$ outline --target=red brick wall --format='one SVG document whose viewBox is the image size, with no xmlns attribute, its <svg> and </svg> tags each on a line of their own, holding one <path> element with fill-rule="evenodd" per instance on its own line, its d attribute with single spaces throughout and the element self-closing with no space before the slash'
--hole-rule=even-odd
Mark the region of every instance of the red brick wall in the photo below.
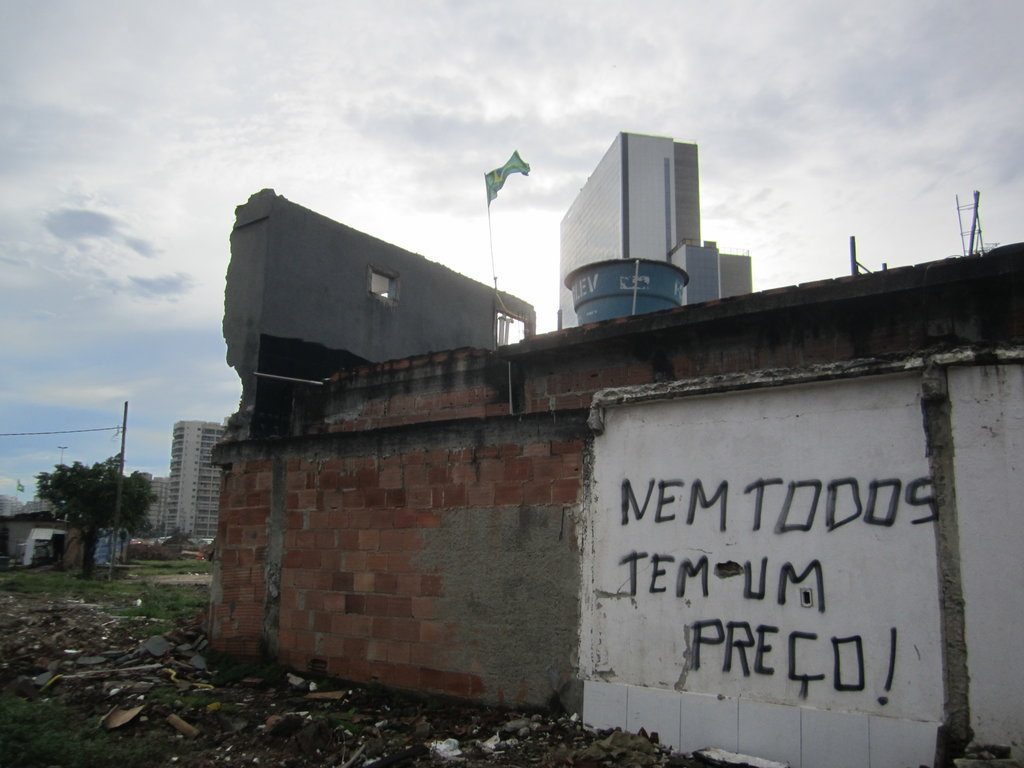
<svg viewBox="0 0 1024 768">
<path fill-rule="evenodd" d="M 370 455 L 323 459 L 289 458 L 287 462 L 277 641 L 279 661 L 296 669 L 308 668 L 313 660 L 324 660 L 329 674 L 357 681 L 378 681 L 387 685 L 467 697 L 500 698 L 506 692 L 488 691 L 483 678 L 454 662 L 464 638 L 460 622 L 443 616 L 442 605 L 449 593 L 444 573 L 424 564 L 419 556 L 427 538 L 451 510 L 473 509 L 486 516 L 501 507 L 526 505 L 557 506 L 575 504 L 579 490 L 583 441 L 549 441 L 510 443 L 453 449 L 413 450 L 382 457 Z M 225 476 L 218 551 L 222 595 L 213 607 L 213 645 L 219 649 L 253 655 L 259 648 L 266 595 L 264 584 L 267 521 L 270 516 L 272 471 L 267 460 L 236 462 Z"/>
<path fill-rule="evenodd" d="M 267 523 L 271 500 L 272 479 L 271 460 L 249 461 L 240 471 L 229 470 L 223 475 L 217 538 L 215 591 L 211 605 L 211 634 L 217 638 L 216 647 L 220 650 L 238 655 L 252 657 L 259 654 L 266 592 L 265 565 L 268 532 Z"/>
</svg>

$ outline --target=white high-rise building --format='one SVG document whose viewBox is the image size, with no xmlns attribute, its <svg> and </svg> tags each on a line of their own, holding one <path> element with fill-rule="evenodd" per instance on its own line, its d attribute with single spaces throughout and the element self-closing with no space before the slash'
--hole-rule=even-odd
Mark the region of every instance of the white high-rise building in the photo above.
<svg viewBox="0 0 1024 768">
<path fill-rule="evenodd" d="M 172 533 L 175 527 L 175 516 L 169 508 L 168 501 L 170 486 L 170 477 L 155 477 L 148 473 L 141 473 L 150 481 L 150 488 L 155 498 L 147 510 L 146 516 L 152 532 L 160 535 Z"/>
<path fill-rule="evenodd" d="M 171 454 L 171 462 L 167 496 L 168 516 L 173 516 L 173 525 L 166 525 L 198 538 L 211 538 L 216 535 L 218 515 L 220 486 L 220 469 L 212 464 L 212 450 L 214 445 L 224 434 L 224 426 L 214 422 L 192 421 L 180 421 L 174 424 Z"/>
<path fill-rule="evenodd" d="M 571 327 L 577 324 L 571 291 L 564 286 L 565 277 L 576 268 L 596 262 L 614 259 L 646 259 L 668 261 L 686 270 L 691 278 L 682 303 L 694 303 L 750 291 L 750 255 L 721 255 L 714 241 L 701 244 L 698 154 L 696 145 L 667 138 L 620 132 L 585 184 L 561 221 L 560 266 L 560 327 Z"/>
</svg>

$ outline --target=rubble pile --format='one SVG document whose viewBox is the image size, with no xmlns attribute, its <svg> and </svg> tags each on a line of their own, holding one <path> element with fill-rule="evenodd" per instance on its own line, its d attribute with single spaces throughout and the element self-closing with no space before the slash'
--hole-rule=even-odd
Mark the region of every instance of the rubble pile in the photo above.
<svg viewBox="0 0 1024 768">
<path fill-rule="evenodd" d="M 348 686 L 338 681 L 294 674 L 273 666 L 244 666 L 211 653 L 199 618 L 163 634 L 151 634 L 149 619 L 112 616 L 100 606 L 69 600 L 0 593 L 0 687 L 6 693 L 33 700 L 56 699 L 113 739 L 162 739 L 163 765 L 202 768 L 218 766 L 334 766 L 340 768 L 386 768 L 390 766 L 523 766 L 593 768 L 606 765 L 643 767 L 701 765 L 658 746 L 656 736 L 592 732 L 581 725 L 578 716 L 517 712 L 434 698 L 421 698 L 375 687 Z"/>
</svg>

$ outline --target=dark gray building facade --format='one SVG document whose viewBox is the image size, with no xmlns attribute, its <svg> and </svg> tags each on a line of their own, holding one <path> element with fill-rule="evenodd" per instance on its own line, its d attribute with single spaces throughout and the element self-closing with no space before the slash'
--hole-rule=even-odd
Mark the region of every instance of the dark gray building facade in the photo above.
<svg viewBox="0 0 1024 768">
<path fill-rule="evenodd" d="M 526 337 L 535 331 L 534 307 L 522 300 L 454 272 L 447 267 L 329 219 L 264 188 L 236 209 L 236 220 L 231 235 L 231 260 L 227 274 L 223 330 L 227 348 L 227 363 L 237 370 L 243 384 L 241 408 L 229 428 L 231 433 L 266 437 L 285 433 L 294 387 L 312 386 L 342 368 L 461 347 L 495 348 L 499 329 L 509 318 L 522 323 Z"/>
</svg>

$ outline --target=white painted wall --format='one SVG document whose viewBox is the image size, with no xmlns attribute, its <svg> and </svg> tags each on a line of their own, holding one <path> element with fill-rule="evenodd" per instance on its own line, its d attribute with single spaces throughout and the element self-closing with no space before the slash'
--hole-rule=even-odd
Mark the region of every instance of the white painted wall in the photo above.
<svg viewBox="0 0 1024 768">
<path fill-rule="evenodd" d="M 955 463 L 962 577 L 965 603 L 972 726 L 979 743 L 1014 744 L 1014 757 L 1024 758 L 1024 666 L 1020 662 L 1022 643 L 1020 632 L 1024 613 L 1024 470 L 1024 369 L 1020 366 L 990 366 L 949 369 L 949 387 L 956 454 Z"/>
<path fill-rule="evenodd" d="M 585 684 L 584 719 L 594 725 L 657 726 L 663 741 L 686 750 L 712 745 L 790 761 L 794 766 L 885 765 L 931 763 L 943 699 L 935 523 L 913 523 L 930 517 L 928 473 L 917 376 L 908 374 L 705 396 L 607 409 L 604 433 L 595 439 L 593 478 L 582 527 L 584 558 L 580 659 Z M 744 597 L 744 575 L 717 577 L 714 566 L 743 567 L 749 561 L 757 587 L 762 559 L 767 558 L 764 599 Z M 707 597 L 698 577 L 688 577 L 684 596 L 676 595 L 681 562 L 699 563 L 704 556 L 708 562 Z M 784 605 L 779 602 L 780 574 L 789 563 L 798 575 L 815 563 L 820 564 L 823 590 L 812 572 L 803 583 L 786 585 Z M 708 499 L 726 483 L 723 531 L 721 503 L 695 507 L 692 523 L 687 521 L 694 485 L 699 479 Z M 627 522 L 622 521 L 623 482 L 627 480 L 641 508 L 654 482 L 642 520 L 629 503 Z M 893 517 L 888 504 L 894 484 L 880 486 L 873 513 L 868 509 L 871 481 L 899 481 Z M 760 527 L 755 524 L 757 492 L 750 485 L 764 479 L 782 482 L 764 486 Z M 827 524 L 828 488 L 835 480 L 834 524 Z M 730 670 L 725 671 L 729 622 L 734 630 Z M 658 521 L 659 481 L 682 483 L 665 487 Z M 793 488 L 789 515 L 781 515 L 789 489 Z M 627 558 L 638 552 L 635 582 Z M 917 480 L 920 484 L 908 502 L 907 487 Z M 858 515 L 853 493 L 855 483 L 862 506 Z M 809 605 L 801 605 L 802 588 L 808 588 Z M 761 665 L 756 664 L 758 640 L 762 649 Z"/>
</svg>

